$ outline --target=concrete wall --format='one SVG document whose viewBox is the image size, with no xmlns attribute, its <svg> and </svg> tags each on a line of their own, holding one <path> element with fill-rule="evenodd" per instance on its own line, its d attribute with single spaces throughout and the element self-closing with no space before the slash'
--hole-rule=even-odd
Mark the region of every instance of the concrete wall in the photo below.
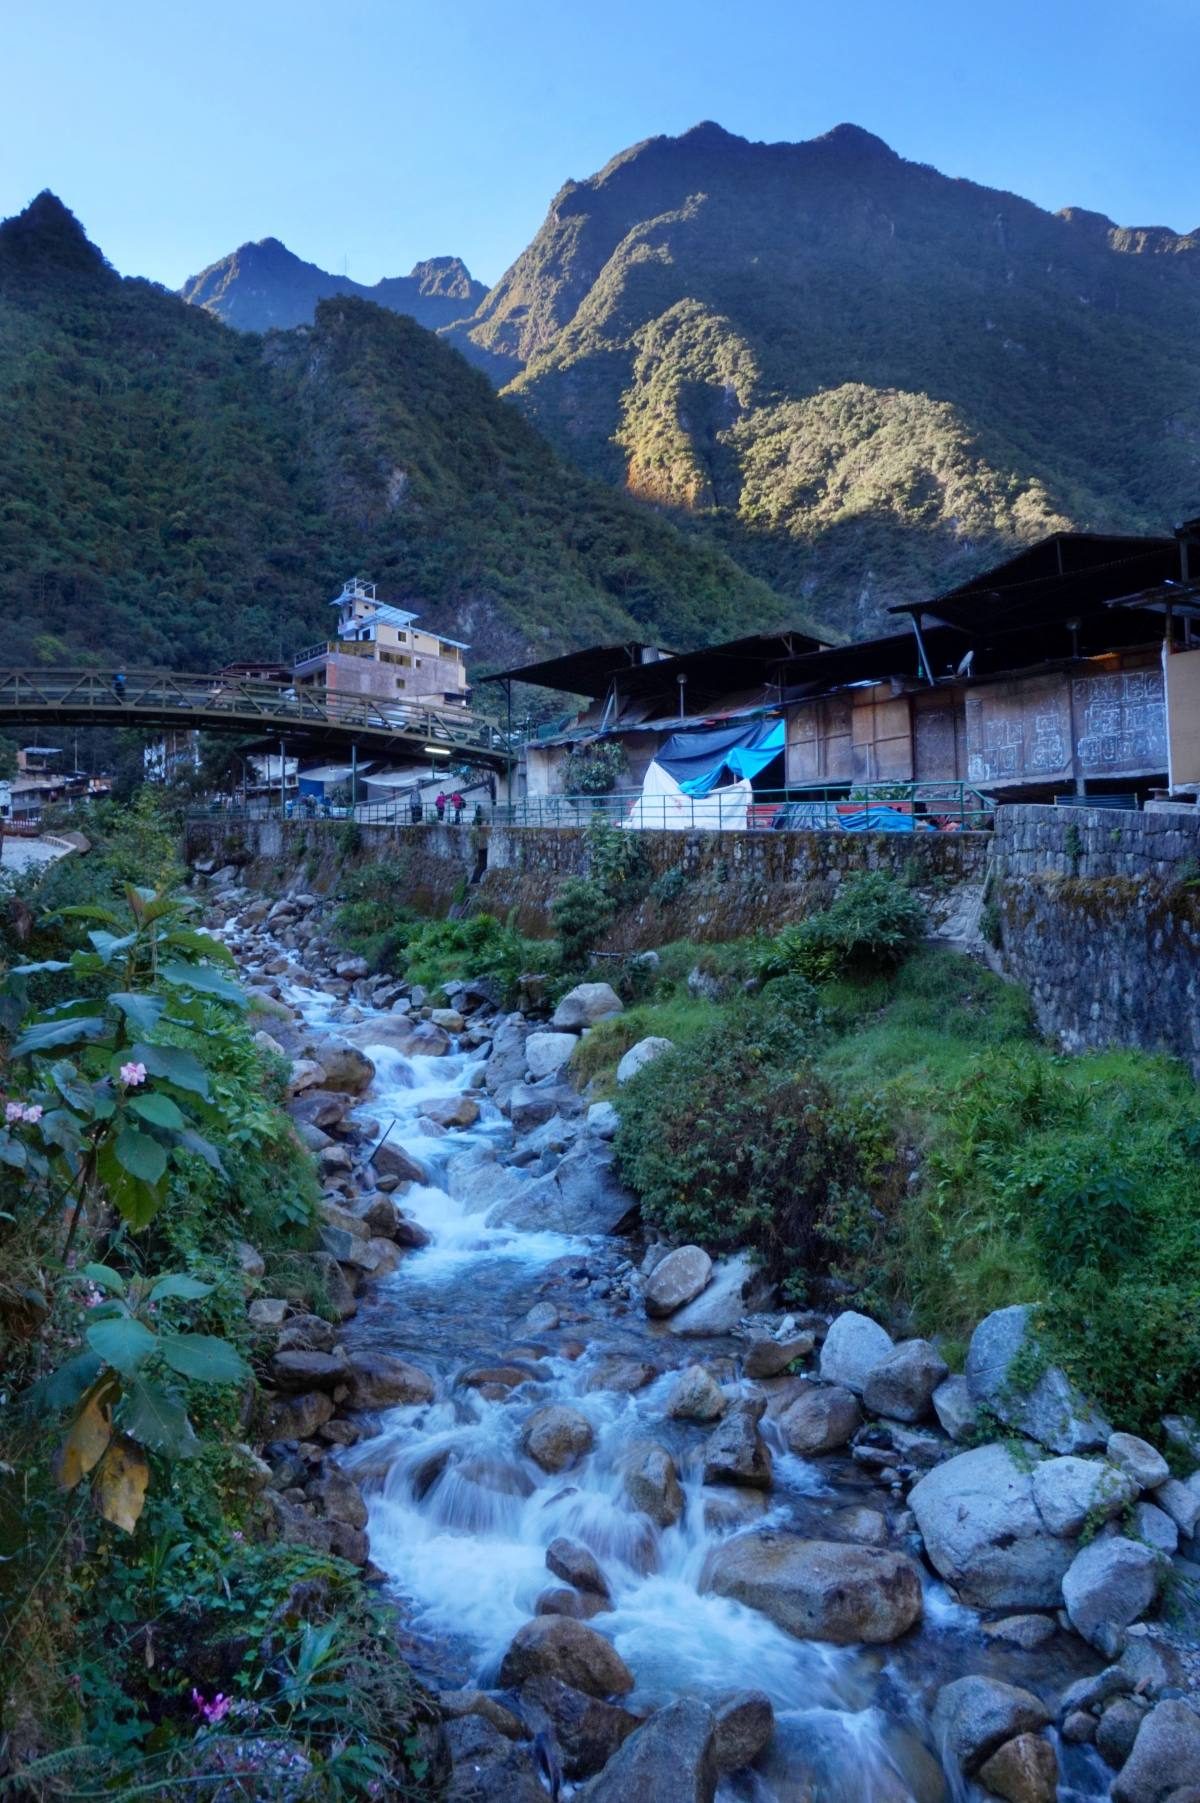
<svg viewBox="0 0 1200 1803">
<path fill-rule="evenodd" d="M 1005 970 L 1028 985 L 1039 1026 L 1071 1051 L 1114 1044 L 1169 1052 L 1184 1059 L 1200 1079 L 1200 808 L 1194 812 L 1133 812 L 1029 805 L 999 809 L 987 910 Z"/>
</svg>

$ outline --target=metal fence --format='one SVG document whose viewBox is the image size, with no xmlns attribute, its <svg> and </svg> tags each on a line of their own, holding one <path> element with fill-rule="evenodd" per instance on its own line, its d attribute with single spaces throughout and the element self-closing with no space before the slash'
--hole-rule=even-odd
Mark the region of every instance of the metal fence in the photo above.
<svg viewBox="0 0 1200 1803">
<path fill-rule="evenodd" d="M 649 830 L 744 831 L 800 830 L 905 832 L 991 830 L 996 802 L 965 783 L 914 783 L 755 792 L 749 800 L 720 791 L 699 798 L 681 794 L 645 796 L 641 791 L 616 791 L 603 795 L 553 795 L 530 798 L 492 810 L 495 823 L 515 827 L 550 828 L 586 827 L 596 821 Z"/>
</svg>

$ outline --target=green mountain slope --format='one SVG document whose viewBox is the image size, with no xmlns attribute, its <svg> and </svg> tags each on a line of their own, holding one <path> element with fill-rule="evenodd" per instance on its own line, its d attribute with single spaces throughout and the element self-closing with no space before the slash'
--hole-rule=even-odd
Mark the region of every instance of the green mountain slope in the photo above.
<svg viewBox="0 0 1200 1803">
<path fill-rule="evenodd" d="M 239 330 L 261 332 L 312 323 L 318 301 L 340 295 L 354 295 L 413 318 L 432 330 L 473 314 L 488 290 L 472 276 L 458 257 L 436 257 L 419 262 L 407 277 L 385 278 L 369 287 L 326 271 L 297 257 L 275 238 L 245 244 L 188 280 L 180 291 L 183 298 Z"/>
<path fill-rule="evenodd" d="M 707 125 L 632 147 L 590 180 L 560 190 L 539 233 L 469 321 L 448 330 L 559 447 L 588 471 L 672 510 L 731 549 L 746 566 L 855 631 L 876 626 L 887 603 L 951 584 L 1014 545 L 1059 525 L 1154 530 L 1200 501 L 1200 234 L 1120 229 L 1093 213 L 1049 214 L 1023 200 L 904 161 L 867 133 L 847 125 L 807 144 L 753 144 Z"/>
<path fill-rule="evenodd" d="M 326 631 L 328 598 L 355 569 L 473 646 L 475 664 L 607 638 L 641 637 L 686 645 L 796 619 L 796 609 L 732 562 L 562 463 L 533 428 L 455 353 L 410 319 L 350 297 L 320 302 L 315 326 L 261 338 L 235 332 L 161 288 L 116 276 L 63 205 L 47 194 L 0 229 L 0 608 L 8 662 L 122 657 L 133 662 L 208 669 L 233 658 L 274 658 Z"/>
</svg>

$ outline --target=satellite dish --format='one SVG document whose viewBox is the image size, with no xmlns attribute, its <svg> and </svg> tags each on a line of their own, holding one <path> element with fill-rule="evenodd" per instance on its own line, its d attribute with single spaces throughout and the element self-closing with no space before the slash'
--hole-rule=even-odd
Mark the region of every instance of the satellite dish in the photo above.
<svg viewBox="0 0 1200 1803">
<path fill-rule="evenodd" d="M 972 647 L 965 654 L 959 662 L 956 669 L 956 674 L 960 677 L 971 677 L 975 655 L 975 651 Z"/>
</svg>

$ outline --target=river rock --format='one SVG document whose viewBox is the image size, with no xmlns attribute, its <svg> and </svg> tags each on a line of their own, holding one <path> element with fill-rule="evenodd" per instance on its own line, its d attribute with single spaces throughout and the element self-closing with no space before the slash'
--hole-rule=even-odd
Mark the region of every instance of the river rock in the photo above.
<svg viewBox="0 0 1200 1803">
<path fill-rule="evenodd" d="M 1062 1594 L 1072 1626 L 1085 1640 L 1110 1657 L 1118 1653 L 1123 1643 L 1124 1630 L 1151 1606 L 1158 1588 L 1160 1561 L 1153 1549 L 1119 1535 L 1095 1540 L 1078 1552 L 1062 1580 Z"/>
<path fill-rule="evenodd" d="M 558 1473 L 567 1469 L 591 1450 L 594 1440 L 591 1424 L 578 1410 L 564 1404 L 553 1404 L 537 1410 L 525 1421 L 521 1433 L 521 1445 L 526 1454 L 547 1473 Z"/>
<path fill-rule="evenodd" d="M 1056 1623 L 1052 1617 L 1044 1614 L 1031 1613 L 1014 1615 L 982 1623 L 982 1632 L 987 1639 L 999 1641 L 1026 1651 L 1033 1651 L 1045 1645 L 1055 1637 Z"/>
<path fill-rule="evenodd" d="M 348 1376 L 349 1364 L 344 1352 L 337 1353 L 305 1350 L 286 1350 L 276 1354 L 272 1361 L 272 1379 L 280 1389 L 298 1392 L 313 1389 L 332 1389 Z"/>
<path fill-rule="evenodd" d="M 707 1558 L 701 1582 L 703 1589 L 738 1601 L 767 1615 L 781 1628 L 799 1638 L 842 1644 L 891 1642 L 907 1631 L 922 1615 L 922 1590 L 918 1567 L 903 1554 L 842 1543 L 811 1540 L 777 1530 L 767 1529 L 738 1535 L 716 1547 Z"/>
<path fill-rule="evenodd" d="M 320 1427 L 334 1415 L 334 1403 L 328 1395 L 318 1390 L 305 1393 L 274 1397 L 268 1406 L 265 1421 L 266 1438 L 282 1441 L 310 1440 Z"/>
<path fill-rule="evenodd" d="M 406 1218 L 399 1205 L 389 1193 L 380 1191 L 373 1193 L 364 1209 L 361 1218 L 371 1235 L 394 1239 Z"/>
<path fill-rule="evenodd" d="M 392 1139 L 386 1138 L 372 1151 L 371 1164 L 377 1176 L 394 1178 L 400 1181 L 427 1185 L 429 1178 L 425 1167 Z"/>
<path fill-rule="evenodd" d="M 1026 1690 L 982 1674 L 962 1677 L 941 1687 L 931 1717 L 934 1739 L 945 1755 L 967 1774 L 972 1774 L 1001 1746 L 1018 1735 L 1042 1729 L 1050 1720 L 1049 1713 L 1038 1697 Z"/>
<path fill-rule="evenodd" d="M 312 1254 L 311 1264 L 320 1280 L 326 1303 L 339 1320 L 348 1319 L 356 1313 L 358 1306 L 353 1287 L 343 1268 L 330 1253 L 322 1251 Z"/>
<path fill-rule="evenodd" d="M 359 1047 L 347 1040 L 329 1038 L 318 1042 L 313 1054 L 325 1073 L 324 1084 L 330 1089 L 354 1095 L 364 1094 L 375 1075 L 375 1064 Z"/>
<path fill-rule="evenodd" d="M 558 1071 L 567 1064 L 579 1042 L 575 1034 L 558 1032 L 535 1032 L 524 1042 L 526 1069 L 530 1077 L 536 1081 Z"/>
<path fill-rule="evenodd" d="M 1073 1454 L 1103 1448 L 1112 1432 L 1111 1426 L 1097 1413 L 1057 1366 L 1046 1366 L 1028 1389 L 1021 1388 L 1019 1360 L 1038 1354 L 1030 1305 L 1015 1305 L 993 1312 L 981 1321 L 972 1335 L 966 1360 L 966 1377 L 971 1397 L 977 1406 L 986 1406 L 1003 1422 L 1058 1453 Z"/>
<path fill-rule="evenodd" d="M 733 1772 L 749 1766 L 769 1743 L 774 1729 L 774 1710 L 770 1699 L 763 1690 L 739 1689 L 723 1693 L 710 1700 L 716 1722 L 713 1752 L 719 1772 Z"/>
<path fill-rule="evenodd" d="M 560 1616 L 543 1616 L 525 1623 L 515 1636 L 503 1658 L 499 1672 L 501 1686 L 516 1688 L 532 1677 L 549 1676 L 592 1696 L 601 1698 L 626 1694 L 634 1688 L 634 1677 L 608 1640 L 584 1623 Z"/>
<path fill-rule="evenodd" d="M 669 1394 L 666 1405 L 666 1413 L 671 1418 L 704 1424 L 719 1420 L 728 1407 L 727 1398 L 711 1374 L 703 1365 L 690 1365 L 680 1372 Z"/>
<path fill-rule="evenodd" d="M 611 1600 L 610 1588 L 592 1552 L 580 1543 L 559 1535 L 547 1547 L 545 1561 L 548 1569 L 565 1583 L 580 1591 L 591 1593 L 607 1601 Z"/>
<path fill-rule="evenodd" d="M 716 1723 L 711 1708 L 694 1698 L 682 1698 L 657 1711 L 625 1741 L 602 1772 L 580 1792 L 581 1803 L 634 1803 L 634 1799 L 657 1803 L 714 1803 L 718 1776 L 714 1748 Z"/>
<path fill-rule="evenodd" d="M 1003 1745 L 984 1762 L 979 1773 L 980 1780 L 989 1792 L 1011 1803 L 1054 1803 L 1058 1793 L 1058 1765 L 1053 1746 L 1043 1735 L 1028 1733 L 1017 1736 Z"/>
<path fill-rule="evenodd" d="M 503 1225 L 529 1230 L 550 1230 L 569 1235 L 610 1234 L 616 1232 L 621 1222 L 636 1209 L 637 1200 L 616 1175 L 614 1151 L 610 1143 L 585 1138 L 577 1142 L 549 1175 L 524 1182 L 511 1197 L 495 1205 L 486 1216 L 487 1225 Z"/>
<path fill-rule="evenodd" d="M 978 1426 L 976 1409 L 964 1376 L 956 1375 L 947 1378 L 933 1393 L 931 1401 L 935 1415 L 943 1431 L 955 1442 L 961 1443 L 975 1436 Z"/>
<path fill-rule="evenodd" d="M 862 1391 L 864 1407 L 872 1413 L 908 1423 L 923 1421 L 930 1413 L 933 1394 L 948 1376 L 948 1367 L 930 1342 L 923 1339 L 914 1339 L 900 1343 L 868 1372 Z"/>
<path fill-rule="evenodd" d="M 521 1081 L 511 1086 L 505 1105 L 517 1136 L 526 1136 L 555 1119 L 561 1113 L 579 1105 L 575 1091 L 568 1086 L 559 1084 L 532 1084 Z"/>
<path fill-rule="evenodd" d="M 697 1297 L 708 1283 L 712 1272 L 712 1261 L 707 1252 L 695 1245 L 686 1245 L 675 1249 L 659 1262 L 643 1284 L 643 1302 L 647 1315 L 656 1318 L 665 1318 Z"/>
<path fill-rule="evenodd" d="M 251 1325 L 260 1330 L 268 1330 L 281 1327 L 287 1314 L 288 1304 L 286 1298 L 260 1297 L 251 1301 L 247 1309 L 247 1318 Z"/>
<path fill-rule="evenodd" d="M 526 1068 L 524 1047 L 532 1029 L 520 1014 L 506 1016 L 497 1024 L 485 1072 L 485 1087 L 501 1108 L 507 1107 L 514 1086 L 522 1082 Z"/>
<path fill-rule="evenodd" d="M 620 1461 L 625 1491 L 633 1507 L 645 1514 L 661 1528 L 672 1526 L 681 1519 L 684 1506 L 684 1499 L 674 1460 L 666 1448 L 654 1441 L 635 1441 L 626 1449 Z"/>
<path fill-rule="evenodd" d="M 831 1325 L 822 1347 L 820 1358 L 820 1375 L 825 1382 L 840 1384 L 861 1396 L 867 1378 L 873 1369 L 894 1350 L 894 1342 L 884 1329 L 872 1319 L 856 1311 L 848 1310 L 837 1316 Z"/>
<path fill-rule="evenodd" d="M 240 1271 L 243 1277 L 252 1281 L 256 1281 L 265 1275 L 265 1262 L 260 1252 L 248 1242 L 238 1241 L 234 1243 L 234 1254 Z"/>
<path fill-rule="evenodd" d="M 1153 1490 L 1169 1479 L 1170 1471 L 1167 1461 L 1160 1452 L 1145 1440 L 1132 1434 L 1117 1432 L 1109 1437 L 1106 1447 L 1106 1454 L 1109 1461 L 1129 1475 L 1141 1490 Z"/>
<path fill-rule="evenodd" d="M 1095 1737 L 1096 1748 L 1109 1766 L 1115 1769 L 1122 1767 L 1130 1756 L 1143 1720 L 1149 1711 L 1150 1704 L 1147 1699 L 1132 1696 L 1116 1699 L 1105 1708 L 1097 1726 Z"/>
<path fill-rule="evenodd" d="M 1032 1476 L 1033 1499 L 1048 1530 L 1055 1535 L 1077 1536 L 1089 1520 L 1097 1527 L 1125 1508 L 1138 1494 L 1138 1486 L 1124 1471 L 1103 1461 L 1068 1455 L 1039 1462 L 1034 1468 Z"/>
<path fill-rule="evenodd" d="M 326 1466 L 321 1475 L 308 1486 L 308 1495 L 317 1505 L 324 1516 L 357 1530 L 365 1529 L 368 1518 L 368 1510 L 358 1486 L 344 1472 L 333 1466 Z"/>
<path fill-rule="evenodd" d="M 586 1124 L 588 1132 L 601 1139 L 613 1139 L 620 1125 L 620 1117 L 612 1102 L 602 1101 L 590 1104 L 587 1110 Z"/>
<path fill-rule="evenodd" d="M 657 1368 L 645 1360 L 626 1354 L 617 1353 L 603 1358 L 587 1373 L 586 1386 L 588 1392 L 614 1391 L 623 1394 L 631 1394 L 646 1387 L 659 1375 Z"/>
<path fill-rule="evenodd" d="M 1170 1516 L 1155 1504 L 1142 1500 L 1133 1509 L 1130 1535 L 1169 1557 L 1178 1552 L 1179 1534 L 1177 1526 Z"/>
<path fill-rule="evenodd" d="M 1173 1520 L 1181 1534 L 1188 1536 L 1195 1534 L 1200 1520 L 1200 1486 L 1194 1486 L 1190 1480 L 1186 1483 L 1174 1478 L 1169 1478 L 1153 1491 L 1153 1501 Z"/>
<path fill-rule="evenodd" d="M 551 1733 L 560 1753 L 564 1776 L 577 1780 L 591 1775 L 602 1769 L 624 1741 L 641 1725 L 641 1718 L 619 1706 L 603 1702 L 548 1676 L 526 1680 L 519 1693 L 522 1712 L 529 1729 Z"/>
<path fill-rule="evenodd" d="M 652 1035 L 644 1038 L 631 1047 L 618 1062 L 616 1076 L 618 1084 L 623 1085 L 628 1082 L 647 1066 L 675 1048 L 674 1042 L 665 1037 Z"/>
<path fill-rule="evenodd" d="M 587 1621 L 599 1614 L 607 1612 L 611 1606 L 609 1601 L 594 1593 L 583 1592 L 567 1585 L 549 1587 L 541 1592 L 535 1600 L 534 1611 L 535 1616 L 556 1615 Z"/>
<path fill-rule="evenodd" d="M 1112 1792 L 1114 1803 L 1166 1803 L 1174 1791 L 1196 1784 L 1200 1770 L 1200 1715 L 1183 1699 L 1165 1699 L 1156 1704 L 1141 1725 L 1130 1757 L 1114 1782 Z"/>
<path fill-rule="evenodd" d="M 454 1766 L 446 1789 L 439 1793 L 446 1803 L 546 1803 L 546 1793 L 539 1778 L 530 1743 L 510 1740 L 491 1721 L 474 1711 L 444 1724 L 445 1742 Z"/>
<path fill-rule="evenodd" d="M 857 1399 L 849 1389 L 839 1384 L 807 1384 L 778 1418 L 778 1427 L 789 1450 L 804 1457 L 830 1452 L 847 1444 L 862 1425 L 862 1415 Z"/>
<path fill-rule="evenodd" d="M 1005 1447 L 993 1444 L 963 1452 L 931 1470 L 914 1486 L 908 1498 L 933 1566 L 963 1601 L 977 1608 L 1054 1608 L 1060 1604 L 1062 1579 L 1075 1551 L 1070 1543 L 1049 1533 L 1033 1501 L 1031 1473 L 1019 1466 Z"/>
<path fill-rule="evenodd" d="M 353 1354 L 350 1360 L 350 1379 L 352 1406 L 361 1409 L 380 1409 L 400 1405 L 424 1404 L 432 1401 L 436 1390 L 433 1381 L 425 1371 L 410 1362 L 380 1353 L 364 1351 Z"/>
<path fill-rule="evenodd" d="M 723 1486 L 703 1490 L 701 1494 L 704 1527 L 708 1532 L 723 1534 L 753 1526 L 768 1513 L 768 1497 L 764 1491 Z"/>
<path fill-rule="evenodd" d="M 743 1357 L 743 1372 L 749 1379 L 770 1379 L 780 1375 L 795 1361 L 806 1357 L 812 1352 L 815 1340 L 811 1333 L 806 1333 L 783 1339 L 765 1337 L 751 1340 Z"/>
<path fill-rule="evenodd" d="M 710 1282 L 697 1297 L 669 1318 L 669 1332 L 685 1337 L 705 1337 L 726 1334 L 736 1328 L 745 1314 L 767 1306 L 774 1288 L 747 1252 L 714 1263 Z"/>
<path fill-rule="evenodd" d="M 566 993 L 556 1007 L 550 1024 L 555 1031 L 577 1033 L 601 1020 L 623 1012 L 624 1004 L 609 984 L 601 982 L 579 984 Z"/>
<path fill-rule="evenodd" d="M 762 1437 L 758 1424 L 766 1407 L 763 1399 L 737 1402 L 706 1442 L 704 1450 L 703 1483 L 731 1483 L 759 1489 L 770 1489 L 773 1477 L 773 1463 L 770 1451 Z"/>
<path fill-rule="evenodd" d="M 326 1084 L 327 1079 L 324 1067 L 313 1058 L 299 1058 L 292 1061 L 288 1078 L 288 1091 L 293 1096 L 299 1096 L 304 1092 L 320 1088 Z"/>
<path fill-rule="evenodd" d="M 449 1129 L 464 1129 L 475 1125 L 480 1115 L 480 1104 L 468 1094 L 461 1093 L 454 1096 L 434 1099 L 427 1103 L 423 1110 L 424 1116 L 439 1126 Z"/>
</svg>

